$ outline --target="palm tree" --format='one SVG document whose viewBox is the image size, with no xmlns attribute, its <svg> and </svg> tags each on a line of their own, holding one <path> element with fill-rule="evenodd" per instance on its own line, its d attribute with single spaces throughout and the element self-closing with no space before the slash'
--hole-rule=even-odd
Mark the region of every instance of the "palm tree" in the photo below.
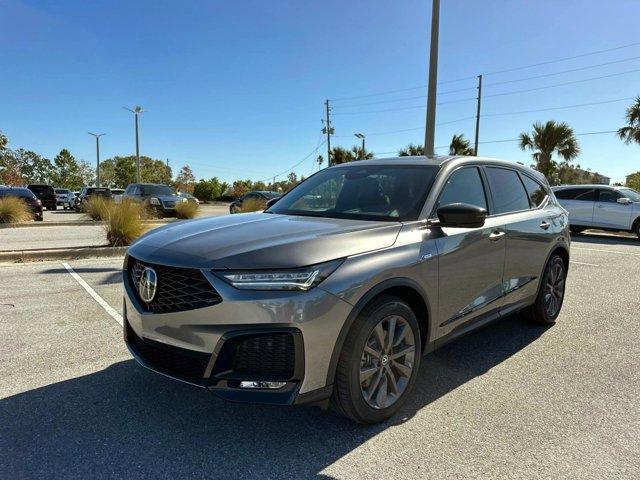
<svg viewBox="0 0 640 480">
<path fill-rule="evenodd" d="M 634 142 L 640 144 L 640 96 L 635 97 L 635 103 L 626 110 L 625 119 L 628 125 L 621 128 L 617 131 L 617 136 L 627 144 Z"/>
<path fill-rule="evenodd" d="M 567 123 L 550 120 L 543 124 L 539 122 L 534 122 L 532 133 L 524 132 L 520 134 L 519 141 L 519 145 L 522 150 L 530 150 L 536 163 L 535 168 L 546 176 L 550 178 L 557 169 L 558 165 L 552 158 L 554 153 L 558 155 L 567 162 L 572 160 L 577 157 L 580 152 L 579 144 L 574 134 L 573 130 Z"/>
<path fill-rule="evenodd" d="M 365 149 L 363 154 L 363 150 L 362 147 L 354 146 L 351 149 L 352 155 L 353 153 L 354 160 L 366 160 L 374 158 L 374 156 L 373 152 L 368 151 Z"/>
<path fill-rule="evenodd" d="M 335 165 L 350 162 L 356 159 L 352 151 L 346 149 L 338 146 L 331 149 L 331 165 Z"/>
<path fill-rule="evenodd" d="M 456 155 L 469 156 L 474 155 L 474 150 L 471 146 L 470 141 L 464 137 L 464 134 L 454 134 L 451 141 L 449 148 L 449 155 Z"/>
<path fill-rule="evenodd" d="M 411 143 L 398 151 L 398 156 L 420 156 L 424 155 L 424 147 L 421 145 L 415 145 Z"/>
</svg>

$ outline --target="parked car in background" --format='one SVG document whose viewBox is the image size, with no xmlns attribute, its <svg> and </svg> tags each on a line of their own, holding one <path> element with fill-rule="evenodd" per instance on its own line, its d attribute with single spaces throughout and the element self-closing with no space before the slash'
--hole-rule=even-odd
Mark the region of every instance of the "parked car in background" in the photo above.
<svg viewBox="0 0 640 480">
<path fill-rule="evenodd" d="M 231 214 L 238 213 L 242 211 L 244 203 L 248 201 L 255 202 L 264 203 L 266 209 L 266 203 L 270 200 L 279 198 L 283 195 L 281 193 L 273 191 L 252 191 L 238 198 L 231 203 L 229 208 Z"/>
<path fill-rule="evenodd" d="M 570 229 L 574 233 L 579 233 L 588 228 L 595 228 L 603 230 L 633 232 L 640 238 L 640 193 L 628 187 L 624 187 L 597 185 L 567 185 L 552 188 L 560 204 L 569 212 Z"/>
<path fill-rule="evenodd" d="M 47 208 L 47 210 L 57 210 L 57 201 L 54 188 L 52 186 L 44 184 L 31 184 L 26 187 L 32 191 L 35 195 L 41 202 L 43 207 Z"/>
<path fill-rule="evenodd" d="M 55 193 L 57 206 L 62 206 L 65 210 L 75 208 L 75 195 L 68 189 L 55 188 Z"/>
<path fill-rule="evenodd" d="M 186 192 L 178 192 L 178 196 L 179 196 L 188 200 L 187 201 L 194 203 L 198 205 L 200 204 L 200 201 L 194 196 L 193 195 Z"/>
<path fill-rule="evenodd" d="M 175 207 L 178 202 L 186 202 L 187 199 L 179 196 L 171 187 L 161 184 L 151 184 L 135 183 L 127 186 L 123 195 L 122 199 L 130 199 L 137 202 L 147 204 L 152 211 L 159 217 L 170 216 L 175 216 L 176 212 Z"/>
<path fill-rule="evenodd" d="M 23 200 L 31 210 L 35 221 L 43 221 L 43 209 L 41 200 L 37 198 L 33 192 L 27 188 L 15 187 L 0 187 L 0 197 L 14 196 Z"/>
<path fill-rule="evenodd" d="M 91 197 L 98 196 L 108 199 L 112 198 L 111 190 L 109 188 L 95 187 L 83 187 L 79 195 L 76 200 L 75 206 L 75 210 L 79 212 L 83 211 L 86 203 Z"/>
<path fill-rule="evenodd" d="M 137 361 L 151 370 L 203 388 L 229 400 L 292 405 L 331 402 L 339 413 L 360 423 L 376 423 L 388 419 L 401 409 L 415 382 L 423 355 L 470 331 L 519 310 L 528 321 L 548 325 L 555 322 L 562 308 L 569 261 L 570 240 L 567 213 L 557 202 L 544 176 L 528 167 L 496 159 L 449 157 L 403 157 L 346 163 L 321 170 L 292 189 L 266 211 L 194 220 L 153 229 L 129 247 L 124 263 L 124 288 L 123 325 L 125 342 Z M 448 368 L 431 376 L 448 375 Z M 430 362 L 429 368 L 438 368 L 438 362 Z"/>
<path fill-rule="evenodd" d="M 112 188 L 111 191 L 113 199 L 115 203 L 121 203 L 123 194 L 124 194 L 125 189 Z"/>
</svg>

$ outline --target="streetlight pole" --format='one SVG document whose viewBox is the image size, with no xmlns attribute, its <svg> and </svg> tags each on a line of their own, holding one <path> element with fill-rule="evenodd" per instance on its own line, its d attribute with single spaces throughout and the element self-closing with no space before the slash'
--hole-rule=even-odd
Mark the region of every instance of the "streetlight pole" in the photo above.
<svg viewBox="0 0 640 480">
<path fill-rule="evenodd" d="M 427 107 L 425 131 L 425 139 L 424 150 L 425 156 L 433 156 L 435 153 L 435 129 L 436 107 L 437 76 L 438 56 L 439 18 L 440 0 L 432 0 L 431 38 L 430 43 L 429 72 L 427 99 Z"/>
<path fill-rule="evenodd" d="M 96 140 L 96 186 L 100 188 L 100 160 L 99 139 L 100 137 L 105 135 L 105 133 L 97 134 L 90 132 L 88 132 L 88 134 L 94 136 Z"/>
<path fill-rule="evenodd" d="M 362 158 L 364 161 L 365 157 L 365 135 L 361 133 L 355 133 L 354 136 L 361 139 L 362 141 Z"/>
<path fill-rule="evenodd" d="M 475 131 L 474 154 L 475 156 L 479 156 L 478 155 L 479 135 L 480 121 L 481 105 L 482 91 L 482 75 L 478 75 L 478 84 L 477 107 L 476 122 Z"/>
<path fill-rule="evenodd" d="M 140 183 L 140 166 L 139 143 L 139 114 L 144 112 L 140 106 L 135 106 L 134 109 L 126 108 L 128 107 L 123 107 L 124 109 L 134 113 L 135 117 L 135 132 L 136 154 L 136 179 L 137 183 Z"/>
</svg>

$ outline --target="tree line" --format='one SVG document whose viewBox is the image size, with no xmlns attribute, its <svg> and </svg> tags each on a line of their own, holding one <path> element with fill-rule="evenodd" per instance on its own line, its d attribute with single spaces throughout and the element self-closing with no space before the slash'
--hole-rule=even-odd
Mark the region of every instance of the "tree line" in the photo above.
<svg viewBox="0 0 640 480">
<path fill-rule="evenodd" d="M 77 159 L 66 149 L 62 149 L 52 161 L 32 151 L 23 149 L 10 150 L 8 138 L 0 132 L 0 184 L 17 186 L 33 183 L 47 183 L 57 187 L 78 190 L 84 186 L 96 184 L 96 173 L 91 163 Z M 534 122 L 531 131 L 521 132 L 518 143 L 520 149 L 531 152 L 533 161 L 531 166 L 545 175 L 552 184 L 598 183 L 601 174 L 581 169 L 579 164 L 572 163 L 580 154 L 579 142 L 573 130 L 567 123 L 550 120 L 545 122 Z M 174 179 L 168 162 L 141 155 L 140 160 L 141 181 L 147 183 L 160 183 L 172 186 L 182 192 L 192 193 L 201 200 L 206 201 L 241 196 L 251 190 L 268 190 L 286 192 L 305 178 L 292 173 L 281 181 L 268 181 L 236 180 L 230 184 L 215 177 L 197 180 L 189 165 L 184 165 Z M 100 182 L 103 187 L 124 188 L 136 180 L 135 156 L 115 156 L 100 162 Z M 628 144 L 640 144 L 640 95 L 625 111 L 625 125 L 616 131 L 618 138 Z M 332 165 L 373 158 L 374 154 L 357 145 L 349 149 L 338 146 L 330 151 Z M 474 155 L 474 150 L 469 140 L 460 133 L 452 136 L 448 154 L 455 155 Z M 399 156 L 423 155 L 424 149 L 422 145 L 410 144 L 398 150 Z M 640 170 L 627 178 L 627 185 L 640 190 Z M 325 159 L 320 155 L 316 161 L 321 167 Z"/>
</svg>

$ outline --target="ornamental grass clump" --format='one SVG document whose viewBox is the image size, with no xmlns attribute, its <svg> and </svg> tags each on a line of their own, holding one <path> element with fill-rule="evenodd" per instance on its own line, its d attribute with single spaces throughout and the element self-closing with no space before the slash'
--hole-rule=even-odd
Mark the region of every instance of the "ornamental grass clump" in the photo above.
<svg viewBox="0 0 640 480">
<path fill-rule="evenodd" d="M 142 219 L 144 216 L 144 208 L 141 204 L 128 200 L 124 200 L 119 204 L 114 204 L 106 221 L 106 225 L 107 241 L 110 246 L 128 246 L 140 236 L 144 232 L 145 228 Z"/>
<path fill-rule="evenodd" d="M 107 199 L 101 196 L 92 196 L 88 198 L 84 207 L 85 214 L 95 221 L 107 221 L 111 212 L 115 207 L 115 203 L 111 199 Z"/>
<path fill-rule="evenodd" d="M 32 215 L 31 211 L 25 202 L 20 198 L 13 196 L 0 197 L 0 223 L 22 223 L 32 219 Z"/>
<path fill-rule="evenodd" d="M 176 211 L 176 216 L 180 219 L 189 219 L 194 218 L 198 211 L 198 205 L 194 202 L 186 201 L 182 201 L 177 203 L 175 207 Z"/>
<path fill-rule="evenodd" d="M 254 198 L 243 201 L 241 212 L 243 213 L 261 211 L 265 210 L 267 208 L 265 199 L 252 199 Z"/>
</svg>

